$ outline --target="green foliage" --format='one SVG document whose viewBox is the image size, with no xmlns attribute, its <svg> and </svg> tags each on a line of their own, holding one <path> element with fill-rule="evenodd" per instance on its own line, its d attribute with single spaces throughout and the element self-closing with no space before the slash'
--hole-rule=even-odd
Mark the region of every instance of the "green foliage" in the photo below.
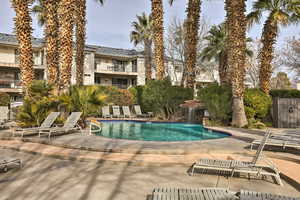
<svg viewBox="0 0 300 200">
<path fill-rule="evenodd" d="M 135 100 L 135 98 L 133 94 L 129 91 L 128 90 L 120 89 L 116 87 L 112 86 L 92 86 L 93 87 L 95 87 L 104 94 L 106 95 L 106 102 L 107 104 L 118 105 L 122 105 L 120 106 L 127 105 L 133 105 Z"/>
<path fill-rule="evenodd" d="M 272 101 L 271 97 L 262 92 L 260 89 L 254 88 L 256 89 L 248 89 L 245 91 L 244 100 L 245 109 L 246 115 L 248 119 L 264 119 L 268 113 L 270 109 L 272 102 Z"/>
<path fill-rule="evenodd" d="M 279 90 L 272 90 L 270 91 L 270 95 L 274 98 L 278 97 L 281 98 L 300 98 L 300 91 L 295 89 L 290 89 L 286 90 L 283 89 Z"/>
<path fill-rule="evenodd" d="M 17 114 L 17 119 L 20 123 L 21 126 L 28 127 L 35 126 L 39 126 L 50 112 L 55 111 L 57 111 L 57 108 L 59 104 L 58 98 L 56 97 L 51 95 L 52 86 L 47 84 L 47 82 L 43 81 L 33 81 L 33 83 L 29 86 L 28 91 L 29 89 L 29 97 L 25 98 L 22 106 Z"/>
<path fill-rule="evenodd" d="M 208 85 L 207 87 L 199 89 L 198 94 L 198 99 L 205 104 L 207 108 L 210 115 L 210 118 L 214 120 L 215 121 L 220 121 L 224 123 L 229 123 L 229 122 L 231 118 L 232 108 L 231 109 L 232 101 L 232 95 L 231 88 L 227 86 L 220 86 L 216 83 L 214 84 Z"/>
<path fill-rule="evenodd" d="M 95 115 L 100 111 L 100 107 L 106 103 L 106 100 L 107 96 L 96 86 L 72 86 L 68 94 L 64 94 L 59 97 L 60 106 L 64 108 L 69 112 L 82 112 L 82 118 L 83 122 L 88 116 Z"/>
<path fill-rule="evenodd" d="M 193 90 L 176 86 L 172 86 L 171 82 L 168 78 L 163 80 L 153 80 L 148 82 L 143 88 L 144 89 L 138 88 L 137 90 L 137 94 L 141 93 L 141 100 L 137 100 L 142 102 L 142 107 L 144 111 L 150 111 L 154 112 L 157 116 L 161 116 L 164 118 L 168 119 L 179 109 L 179 105 L 185 101 L 193 98 Z"/>
<path fill-rule="evenodd" d="M 10 96 L 6 93 L 0 93 L 0 106 L 8 106 L 10 103 Z"/>
</svg>

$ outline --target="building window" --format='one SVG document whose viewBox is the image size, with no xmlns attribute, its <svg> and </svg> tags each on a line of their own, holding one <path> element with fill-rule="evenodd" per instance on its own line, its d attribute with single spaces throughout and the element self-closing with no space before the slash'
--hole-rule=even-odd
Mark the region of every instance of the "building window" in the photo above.
<svg viewBox="0 0 300 200">
<path fill-rule="evenodd" d="M 101 84 L 101 77 L 95 76 L 94 80 L 95 84 Z"/>
<path fill-rule="evenodd" d="M 122 89 L 127 89 L 128 83 L 128 79 L 116 78 L 112 78 L 112 85 Z"/>
<path fill-rule="evenodd" d="M 20 63 L 19 54 L 19 53 L 18 49 L 15 49 L 15 63 L 18 64 Z"/>
<path fill-rule="evenodd" d="M 133 60 L 132 63 L 132 72 L 137 72 L 137 60 Z"/>
<path fill-rule="evenodd" d="M 174 67 L 176 72 L 181 72 L 182 71 L 182 67 L 178 65 L 177 65 L 175 66 Z"/>
</svg>

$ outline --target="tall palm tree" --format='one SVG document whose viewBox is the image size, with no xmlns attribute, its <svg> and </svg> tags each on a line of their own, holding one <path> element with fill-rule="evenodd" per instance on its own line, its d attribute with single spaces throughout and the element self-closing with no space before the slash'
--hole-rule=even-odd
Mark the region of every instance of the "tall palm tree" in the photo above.
<svg viewBox="0 0 300 200">
<path fill-rule="evenodd" d="M 273 59 L 274 45 L 276 41 L 278 34 L 279 25 L 288 25 L 292 23 L 300 22 L 300 0 L 258 0 L 253 3 L 253 12 L 249 13 L 247 17 L 250 25 L 257 23 L 261 20 L 263 13 L 268 13 L 268 16 L 266 20 L 264 25 L 262 34 L 261 39 L 263 46 L 260 52 L 260 57 L 259 55 L 260 63 L 260 74 L 259 72 L 260 86 L 261 90 L 267 94 L 269 94 L 272 71 L 272 65 L 271 63 Z"/>
<path fill-rule="evenodd" d="M 20 64 L 21 78 L 23 87 L 23 91 L 26 97 L 28 94 L 28 89 L 32 82 L 34 78 L 33 59 L 33 53 L 31 40 L 32 36 L 32 25 L 31 27 L 32 20 L 29 11 L 29 6 L 32 2 L 32 0 L 12 0 L 12 5 L 16 13 L 15 24 L 16 34 L 19 45 L 18 49 L 20 54 Z"/>
<path fill-rule="evenodd" d="M 244 94 L 245 65 L 246 59 L 246 34 L 247 22 L 245 14 L 246 9 L 245 0 L 225 0 L 225 9 L 227 13 L 227 19 L 226 23 L 228 30 L 228 36 L 227 40 L 228 44 L 228 64 L 230 67 L 232 87 L 233 99 L 233 103 L 232 108 L 233 110 L 232 123 L 233 126 L 242 127 L 248 124 L 247 119 L 245 114 L 243 98 Z"/>
<path fill-rule="evenodd" d="M 84 51 L 86 35 L 86 0 L 76 0 L 76 23 L 75 21 L 76 29 L 76 58 L 76 81 L 77 85 L 83 85 L 84 80 Z M 102 5 L 104 4 L 104 0 L 94 0 Z"/>
<path fill-rule="evenodd" d="M 207 42 L 206 46 L 203 50 L 200 55 L 202 61 L 207 60 L 209 61 L 213 59 L 217 62 L 218 62 L 219 66 L 218 73 L 219 71 L 219 77 L 221 85 L 226 85 L 224 84 L 230 85 L 231 83 L 231 76 L 229 72 L 229 69 L 227 61 L 228 54 L 227 51 L 227 42 L 228 32 L 226 29 L 225 23 L 223 23 L 217 26 L 212 26 L 208 33 L 208 35 L 204 38 Z M 252 57 L 253 53 L 250 49 L 246 48 L 246 55 L 250 57 Z M 247 38 L 245 42 L 251 42 L 252 40 L 251 38 Z"/>
<path fill-rule="evenodd" d="M 164 58 L 164 41 L 163 34 L 164 30 L 163 23 L 163 1 L 161 0 L 151 0 L 152 4 L 152 14 L 151 14 L 153 22 L 153 29 L 154 49 L 155 57 L 156 73 L 156 77 L 159 81 L 160 80 L 164 78 L 165 71 Z"/>
<path fill-rule="evenodd" d="M 133 31 L 131 31 L 130 36 L 131 42 L 133 42 L 135 46 L 139 44 L 143 44 L 144 48 L 145 64 L 145 71 L 146 81 L 148 81 L 152 79 L 152 48 L 153 28 L 152 24 L 153 26 L 151 15 L 147 16 L 144 12 L 142 15 L 137 15 L 137 21 L 132 22 Z"/>
<path fill-rule="evenodd" d="M 41 26 L 45 26 L 44 31 L 46 43 L 46 56 L 47 68 L 48 82 L 54 85 L 53 89 L 57 89 L 58 84 L 59 72 L 59 45 L 58 34 L 59 28 L 58 15 L 57 11 L 58 9 L 58 5 L 59 1 L 55 0 L 36 0 L 36 3 L 32 9 L 33 13 L 37 16 L 38 24 Z"/>
<path fill-rule="evenodd" d="M 68 88 L 70 87 L 71 79 L 72 62 L 73 58 L 73 35 L 74 21 L 73 17 L 75 13 L 75 4 L 76 0 L 61 0 L 59 3 L 58 14 L 60 21 L 59 35 L 60 49 L 59 48 L 61 66 L 60 67 L 59 88 L 60 92 L 67 92 Z"/>
<path fill-rule="evenodd" d="M 197 53 L 198 35 L 199 25 L 201 6 L 201 0 L 189 0 L 188 2 L 187 13 L 187 17 L 185 21 L 185 26 L 184 24 L 186 34 L 185 35 L 185 49 L 186 65 L 185 63 L 187 73 L 186 80 L 187 78 L 186 83 L 187 87 L 192 88 L 193 88 L 195 84 L 196 72 Z M 169 3 L 172 5 L 174 1 L 175 0 L 169 0 Z"/>
</svg>

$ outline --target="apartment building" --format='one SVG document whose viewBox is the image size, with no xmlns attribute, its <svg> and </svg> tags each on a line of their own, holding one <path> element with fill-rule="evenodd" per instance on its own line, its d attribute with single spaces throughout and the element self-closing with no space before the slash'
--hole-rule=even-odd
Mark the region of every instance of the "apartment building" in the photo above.
<svg viewBox="0 0 300 200">
<path fill-rule="evenodd" d="M 104 85 L 112 85 L 122 89 L 126 89 L 132 86 L 145 84 L 145 75 L 144 58 L 143 53 L 135 50 L 112 48 L 93 45 L 86 45 L 85 52 L 84 75 L 84 85 L 91 85 L 97 84 Z M 16 37 L 13 35 L 0 33 L 0 92 L 5 92 L 11 95 L 13 101 L 17 101 L 22 98 L 22 90 L 20 82 L 19 56 L 17 48 L 18 48 L 18 43 Z M 43 39 L 33 38 L 32 40 L 34 55 L 34 64 L 35 78 L 39 80 L 47 79 L 45 44 Z M 181 81 L 183 68 L 180 62 L 169 60 L 165 62 L 166 72 L 171 79 L 174 85 L 179 85 Z M 201 75 L 196 77 L 198 82 L 214 82 L 215 80 L 214 76 L 211 76 L 201 73 Z M 76 84 L 76 72 L 75 61 L 72 67 L 72 74 L 71 83 Z M 152 77 L 155 78 L 155 70 L 154 68 Z"/>
</svg>

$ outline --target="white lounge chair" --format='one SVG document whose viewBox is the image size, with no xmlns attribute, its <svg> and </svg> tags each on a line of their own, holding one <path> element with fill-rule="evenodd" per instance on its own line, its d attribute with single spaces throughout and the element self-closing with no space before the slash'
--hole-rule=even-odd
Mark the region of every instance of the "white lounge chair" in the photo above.
<svg viewBox="0 0 300 200">
<path fill-rule="evenodd" d="M 300 200 L 300 197 L 290 197 L 282 195 L 278 195 L 270 193 L 255 192 L 251 191 L 241 190 L 239 196 L 240 198 L 238 199 L 243 200 Z"/>
<path fill-rule="evenodd" d="M 14 128 L 12 126 L 12 132 L 13 136 L 18 135 L 20 134 L 22 138 L 24 135 L 24 133 L 38 133 L 40 129 L 44 129 L 51 128 L 51 127 L 57 118 L 60 114 L 60 112 L 51 112 L 46 118 L 43 122 L 39 127 L 27 128 L 18 128 L 20 127 Z"/>
<path fill-rule="evenodd" d="M 271 133 L 270 131 L 267 131 L 264 137 L 261 142 L 259 147 L 252 161 L 248 162 L 235 160 L 228 160 L 206 159 L 201 159 L 193 165 L 192 170 L 192 176 L 193 174 L 195 169 L 210 170 L 214 170 L 227 172 L 231 173 L 231 177 L 232 176 L 236 173 L 242 173 L 249 174 L 247 175 L 253 174 L 257 176 L 257 177 L 262 175 L 265 176 L 270 176 L 274 177 L 279 185 L 283 185 L 282 184 L 279 171 L 271 162 L 266 159 L 264 160 L 269 163 L 267 164 L 269 165 L 258 165 L 257 163 L 261 158 L 263 156 L 262 153 L 264 147 Z M 267 172 L 266 169 L 269 169 Z M 269 172 L 270 169 L 272 172 Z"/>
<path fill-rule="evenodd" d="M 52 134 L 55 133 L 65 133 L 78 130 L 81 130 L 81 128 L 78 124 L 78 122 L 81 116 L 82 112 L 72 112 L 70 116 L 69 116 L 65 122 L 63 127 L 57 127 L 42 129 L 39 130 L 39 137 L 44 134 L 47 134 L 50 141 L 50 139 Z"/>
<path fill-rule="evenodd" d="M 142 113 L 140 106 L 141 105 L 134 105 L 134 110 L 137 117 L 139 117 L 148 118 L 152 116 L 152 114 L 150 113 L 144 114 L 146 113 Z"/>
<path fill-rule="evenodd" d="M 283 149 L 287 148 L 287 147 L 300 149 L 300 139 L 299 135 L 282 134 L 280 135 L 272 135 L 266 143 L 265 145 L 268 146 L 273 146 L 282 147 Z M 255 140 L 251 143 L 250 147 L 252 150 L 254 145 L 258 145 L 260 144 L 260 140 Z"/>
<path fill-rule="evenodd" d="M 105 118 L 112 118 L 112 115 L 110 114 L 110 110 L 109 106 L 103 106 L 102 109 L 102 117 Z"/>
<path fill-rule="evenodd" d="M 122 106 L 123 114 L 124 112 L 124 117 L 127 117 L 132 118 L 136 116 L 132 114 L 130 110 L 129 106 Z"/>
<path fill-rule="evenodd" d="M 124 115 L 121 115 L 120 111 L 120 107 L 118 106 L 112 106 L 113 113 L 113 117 L 120 118 L 124 118 Z"/>
<path fill-rule="evenodd" d="M 20 168 L 22 167 L 22 161 L 19 159 L 5 158 L 1 158 L 0 161 L 0 171 L 5 171 L 3 172 L 9 171 L 7 170 L 16 166 Z"/>
<path fill-rule="evenodd" d="M 152 200 L 226 200 L 234 200 L 238 199 L 234 192 L 230 191 L 226 189 L 218 188 L 209 188 L 189 189 L 168 188 L 157 188 L 153 190 L 152 195 Z"/>
</svg>

